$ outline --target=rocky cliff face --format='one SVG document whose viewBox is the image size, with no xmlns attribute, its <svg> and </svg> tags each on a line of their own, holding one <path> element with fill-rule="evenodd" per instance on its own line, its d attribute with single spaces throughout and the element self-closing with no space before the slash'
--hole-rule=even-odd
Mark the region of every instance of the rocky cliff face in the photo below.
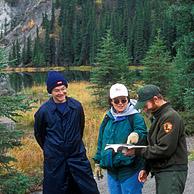
<svg viewBox="0 0 194 194">
<path fill-rule="evenodd" d="M 1 0 L 0 3 L 0 21 L 1 27 L 4 23 L 6 19 L 8 23 L 10 22 L 11 18 L 11 8 L 7 5 L 8 4 L 3 1 L 5 0 Z M 1 30 L 3 30 L 2 28 Z"/>
<path fill-rule="evenodd" d="M 5 74 L 0 74 L 0 96 L 9 95 L 13 94 L 14 92 L 14 91 L 11 87 L 10 83 L 9 76 Z"/>
<path fill-rule="evenodd" d="M 42 14 L 46 12 L 49 16 L 51 12 L 51 8 L 52 0 L 16 0 L 17 2 L 13 7 L 4 0 L 0 0 L 0 26 L 4 26 L 6 20 L 7 26 L 6 24 L 7 28 L 6 33 L 1 40 L 0 43 L 7 47 L 11 45 L 13 41 L 17 39 L 18 39 L 20 43 L 25 38 L 29 37 L 30 35 L 32 39 L 35 37 L 36 33 L 36 28 L 41 26 L 42 20 Z M 5 27 L 1 27 L 1 31 L 4 31 Z"/>
</svg>

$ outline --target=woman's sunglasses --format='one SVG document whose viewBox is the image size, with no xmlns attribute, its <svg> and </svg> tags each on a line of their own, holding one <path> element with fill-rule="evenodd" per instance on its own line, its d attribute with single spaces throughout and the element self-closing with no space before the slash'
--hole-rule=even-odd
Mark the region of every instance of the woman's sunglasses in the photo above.
<svg viewBox="0 0 194 194">
<path fill-rule="evenodd" d="M 114 104 L 119 104 L 121 102 L 123 104 L 124 104 L 128 101 L 127 100 L 126 98 L 115 98 L 117 99 L 113 99 Z"/>
</svg>

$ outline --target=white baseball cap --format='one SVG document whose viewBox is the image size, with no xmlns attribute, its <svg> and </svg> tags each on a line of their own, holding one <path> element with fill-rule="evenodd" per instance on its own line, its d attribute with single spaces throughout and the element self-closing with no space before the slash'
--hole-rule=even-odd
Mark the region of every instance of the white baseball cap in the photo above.
<svg viewBox="0 0 194 194">
<path fill-rule="evenodd" d="M 126 87 L 122 84 L 117 83 L 113 85 L 112 85 L 110 89 L 110 97 L 111 99 L 115 98 L 119 96 L 128 96 L 128 91 Z"/>
</svg>

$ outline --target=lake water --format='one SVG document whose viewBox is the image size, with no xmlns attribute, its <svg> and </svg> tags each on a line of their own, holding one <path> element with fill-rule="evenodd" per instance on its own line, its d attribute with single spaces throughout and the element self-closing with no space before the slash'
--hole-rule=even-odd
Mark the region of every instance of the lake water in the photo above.
<svg viewBox="0 0 194 194">
<path fill-rule="evenodd" d="M 4 76 L 6 75 L 7 79 L 7 87 L 11 88 L 16 92 L 18 92 L 26 88 L 30 88 L 35 85 L 41 85 L 45 84 L 46 76 L 47 76 L 47 72 L 21 72 L 17 73 L 13 72 L 15 73 L 5 73 Z M 89 81 L 90 79 L 90 71 L 70 70 L 66 70 L 68 71 L 61 71 L 61 72 L 68 81 L 68 82 L 77 81 Z M 134 70 L 129 72 L 132 72 L 129 74 L 130 82 L 132 82 L 135 80 L 140 80 L 142 79 L 141 74 L 142 76 L 142 71 L 140 70 Z"/>
<path fill-rule="evenodd" d="M 18 92 L 25 88 L 34 86 L 35 85 L 40 85 L 45 84 L 46 76 L 47 76 L 47 72 L 24 72 L 20 73 L 9 73 L 7 74 L 9 79 L 8 79 L 10 83 L 11 88 Z M 75 71 L 65 71 L 61 72 L 68 81 L 68 82 L 77 81 L 89 81 L 90 77 L 90 71 L 77 71 L 73 70 Z"/>
</svg>

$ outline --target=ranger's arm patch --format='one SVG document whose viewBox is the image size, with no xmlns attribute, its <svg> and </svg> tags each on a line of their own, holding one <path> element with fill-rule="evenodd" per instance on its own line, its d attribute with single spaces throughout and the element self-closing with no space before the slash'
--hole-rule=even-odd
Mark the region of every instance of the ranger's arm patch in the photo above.
<svg viewBox="0 0 194 194">
<path fill-rule="evenodd" d="M 167 133 L 171 132 L 173 127 L 172 123 L 168 122 L 167 122 L 163 124 L 163 128 L 166 133 Z"/>
</svg>

